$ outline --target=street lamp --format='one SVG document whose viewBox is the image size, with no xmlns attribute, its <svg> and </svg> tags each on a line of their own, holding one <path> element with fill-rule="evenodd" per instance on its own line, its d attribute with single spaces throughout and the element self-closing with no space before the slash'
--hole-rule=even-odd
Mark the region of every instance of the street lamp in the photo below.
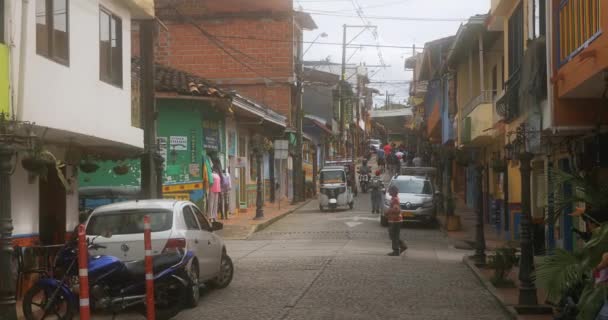
<svg viewBox="0 0 608 320">
<path fill-rule="evenodd" d="M 486 256 L 485 251 L 486 247 L 484 229 L 484 224 L 483 209 L 484 205 L 482 188 L 483 190 L 483 174 L 484 168 L 482 160 L 480 159 L 476 166 L 476 182 L 477 188 L 476 197 L 476 215 L 477 219 L 476 224 L 476 251 L 473 257 L 474 261 L 477 266 L 484 266 L 486 263 Z"/>
<path fill-rule="evenodd" d="M 12 236 L 13 226 L 12 222 L 11 189 L 10 177 L 14 169 L 14 165 L 12 161 L 18 150 L 28 150 L 32 148 L 32 142 L 35 137 L 32 131 L 32 124 L 25 122 L 15 121 L 11 119 L 5 113 L 0 113 L 0 270 L 5 270 L 0 275 L 0 314 L 7 319 L 17 319 L 16 311 L 15 282 L 14 273 L 10 272 L 13 268 L 13 253 Z"/>
<path fill-rule="evenodd" d="M 514 142 L 514 148 L 517 152 L 520 163 L 521 187 L 521 232 L 520 241 L 521 251 L 519 275 L 520 284 L 519 287 L 519 305 L 528 306 L 538 305 L 537 292 L 532 275 L 534 271 L 534 260 L 533 245 L 531 237 L 531 189 L 530 182 L 532 153 L 528 151 L 527 142 L 529 132 L 524 123 L 517 128 L 515 133 L 517 138 Z"/>
<path fill-rule="evenodd" d="M 329 35 L 327 33 L 323 32 L 318 35 L 317 36 L 310 44 L 306 50 L 304 51 L 303 56 L 309 51 L 316 41 L 320 38 L 325 38 Z"/>
<path fill-rule="evenodd" d="M 262 166 L 264 147 L 265 142 L 263 137 L 259 134 L 256 134 L 253 138 L 253 155 L 256 160 L 256 177 L 257 181 L 256 186 L 256 211 L 255 220 L 259 220 L 264 218 L 264 211 L 263 207 L 264 203 L 263 194 L 263 179 Z"/>
</svg>

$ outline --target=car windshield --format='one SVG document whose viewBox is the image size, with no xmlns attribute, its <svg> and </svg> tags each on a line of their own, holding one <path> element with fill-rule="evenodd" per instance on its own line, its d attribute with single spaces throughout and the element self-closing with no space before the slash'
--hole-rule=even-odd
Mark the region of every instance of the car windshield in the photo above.
<svg viewBox="0 0 608 320">
<path fill-rule="evenodd" d="M 136 234 L 144 232 L 144 216 L 148 215 L 150 217 L 151 231 L 156 232 L 165 231 L 172 228 L 173 212 L 168 210 L 130 210 L 124 211 L 109 212 L 100 214 L 93 214 L 87 225 L 86 233 L 89 235 L 99 235 L 110 232 L 113 235 L 117 235 Z"/>
<path fill-rule="evenodd" d="M 418 194 L 422 194 L 431 195 L 432 193 L 432 188 L 431 184 L 428 180 L 412 179 L 407 179 L 405 180 L 393 180 L 390 186 L 396 186 L 400 193 Z"/>
<path fill-rule="evenodd" d="M 322 171 L 320 175 L 320 183 L 323 184 L 329 184 L 344 183 L 345 181 L 345 176 L 344 171 L 334 170 L 336 171 Z"/>
<path fill-rule="evenodd" d="M 370 144 L 378 144 L 381 142 L 378 140 L 370 140 Z"/>
</svg>

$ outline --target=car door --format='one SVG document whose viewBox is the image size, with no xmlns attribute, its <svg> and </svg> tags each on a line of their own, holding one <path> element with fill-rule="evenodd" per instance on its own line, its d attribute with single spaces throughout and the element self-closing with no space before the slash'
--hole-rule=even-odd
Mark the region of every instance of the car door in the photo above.
<svg viewBox="0 0 608 320">
<path fill-rule="evenodd" d="M 184 221 L 187 245 L 187 246 L 194 254 L 197 258 L 199 263 L 199 275 L 202 275 L 204 271 L 208 268 L 205 264 L 206 247 L 206 243 L 201 240 L 203 238 L 201 229 L 199 225 L 192 209 L 189 204 L 185 204 L 182 208 L 182 216 Z"/>
<path fill-rule="evenodd" d="M 206 277 L 208 279 L 214 278 L 219 271 L 221 260 L 221 253 L 222 247 L 221 239 L 213 233 L 212 226 L 209 221 L 196 206 L 192 205 L 192 209 L 201 226 L 203 239 L 202 245 L 206 246 L 205 259 L 208 259 L 208 266 L 205 271 Z M 203 275 L 202 271 L 200 275 Z"/>
</svg>

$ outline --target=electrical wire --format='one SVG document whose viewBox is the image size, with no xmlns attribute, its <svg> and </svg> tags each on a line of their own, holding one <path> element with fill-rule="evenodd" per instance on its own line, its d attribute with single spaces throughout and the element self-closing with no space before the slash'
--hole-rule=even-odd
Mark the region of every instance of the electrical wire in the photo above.
<svg viewBox="0 0 608 320">
<path fill-rule="evenodd" d="M 369 15 L 365 18 L 375 20 L 384 20 L 407 21 L 430 22 L 464 22 L 468 20 L 467 18 L 445 18 L 423 17 L 409 17 L 387 16 L 379 16 Z M 360 17 L 358 15 L 346 14 L 335 13 L 330 11 L 314 10 L 307 10 L 302 12 L 308 13 L 312 15 L 319 15 L 339 17 L 358 18 Z"/>
<path fill-rule="evenodd" d="M 217 47 L 221 49 L 225 53 L 229 56 L 235 61 L 243 66 L 248 70 L 257 75 L 261 77 L 266 81 L 270 83 L 274 83 L 275 81 L 262 74 L 256 70 L 248 64 L 241 60 L 228 50 L 227 47 L 233 50 L 246 56 L 248 56 L 247 54 L 231 46 L 227 45 L 213 35 L 191 20 L 186 17 L 175 7 L 172 8 L 178 16 L 185 21 L 191 25 L 204 35 L 210 41 Z M 254 61 L 264 65 L 260 62 L 254 59 Z"/>
</svg>

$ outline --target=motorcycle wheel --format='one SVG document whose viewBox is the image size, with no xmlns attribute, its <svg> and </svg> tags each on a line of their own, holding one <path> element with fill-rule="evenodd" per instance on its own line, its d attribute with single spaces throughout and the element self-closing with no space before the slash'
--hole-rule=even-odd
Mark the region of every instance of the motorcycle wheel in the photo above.
<svg viewBox="0 0 608 320">
<path fill-rule="evenodd" d="M 166 320 L 170 319 L 179 313 L 184 305 L 184 301 L 186 301 L 188 293 L 188 287 L 176 278 L 170 276 L 158 281 L 154 288 L 155 302 L 155 311 L 157 320 Z M 187 274 L 183 274 L 179 276 L 187 280 Z M 145 315 L 145 306 L 143 312 Z"/>
<path fill-rule="evenodd" d="M 65 293 L 59 288 L 54 288 L 37 284 L 28 290 L 23 299 L 23 311 L 25 319 L 30 320 L 46 319 L 71 320 L 77 307 Z M 59 291 L 55 297 L 54 301 L 49 301 L 56 289 Z M 45 314 L 44 310 L 46 305 L 50 306 Z"/>
</svg>

